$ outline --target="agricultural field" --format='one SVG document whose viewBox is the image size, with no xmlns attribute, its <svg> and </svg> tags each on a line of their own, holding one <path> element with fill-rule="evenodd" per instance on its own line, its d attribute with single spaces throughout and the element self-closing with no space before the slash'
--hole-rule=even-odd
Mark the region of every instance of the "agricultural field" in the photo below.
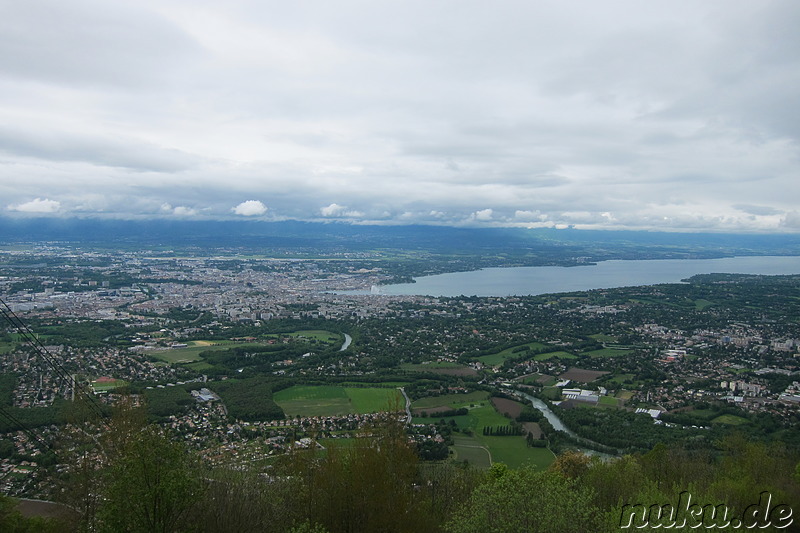
<svg viewBox="0 0 800 533">
<path fill-rule="evenodd" d="M 523 384 L 532 385 L 550 386 L 554 385 L 559 381 L 556 377 L 544 374 L 531 374 L 522 378 L 521 381 Z M 521 378 L 515 378 L 518 380 Z"/>
<path fill-rule="evenodd" d="M 546 345 L 536 342 L 533 342 L 512 347 L 499 352 L 495 354 L 491 354 L 483 356 L 477 358 L 477 360 L 488 366 L 500 366 L 506 359 L 513 358 L 523 357 L 530 354 L 533 351 L 538 351 L 544 349 Z"/>
<path fill-rule="evenodd" d="M 352 414 L 363 414 L 384 411 L 398 406 L 402 409 L 405 404 L 402 395 L 397 389 L 385 388 L 364 388 L 332 386 L 309 386 L 297 385 L 275 393 L 272 398 L 283 410 L 287 416 L 334 416 Z"/>
<path fill-rule="evenodd" d="M 475 467 L 482 468 L 488 468 L 491 464 L 491 455 L 488 449 L 486 448 L 473 437 L 455 437 L 453 449 L 455 453 L 454 459 L 458 461 L 465 461 Z"/>
<path fill-rule="evenodd" d="M 444 375 L 467 376 L 477 376 L 478 372 L 467 366 L 451 362 L 444 361 L 442 362 L 436 362 L 417 364 L 408 363 L 400 365 L 400 369 L 415 372 L 431 372 Z"/>
<path fill-rule="evenodd" d="M 493 397 L 490 401 L 497 411 L 514 419 L 520 415 L 525 405 L 519 402 L 505 398 Z"/>
<path fill-rule="evenodd" d="M 452 409 L 457 409 L 461 407 L 465 407 L 487 401 L 489 396 L 488 392 L 482 391 L 475 391 L 465 394 L 453 394 L 429 397 L 422 398 L 412 403 L 412 409 L 425 409 L 441 407 L 446 407 Z"/>
<path fill-rule="evenodd" d="M 573 367 L 558 377 L 561 379 L 566 379 L 583 383 L 590 383 L 609 373 L 605 371 L 597 371 Z"/>
<path fill-rule="evenodd" d="M 528 447 L 525 438 L 520 436 L 512 437 L 480 436 L 480 437 L 491 452 L 493 461 L 505 463 L 512 468 L 518 468 L 526 464 L 531 464 L 540 470 L 546 469 L 555 459 L 553 452 L 546 448 L 542 448 Z"/>
<path fill-rule="evenodd" d="M 536 448 L 528 447 L 525 438 L 521 436 L 487 436 L 482 434 L 484 427 L 503 426 L 510 423 L 510 419 L 497 412 L 492 405 L 488 404 L 470 409 L 469 414 L 463 417 L 453 417 L 461 428 L 471 430 L 474 436 L 468 439 L 473 442 L 472 446 L 478 446 L 488 449 L 492 462 L 502 462 L 513 468 L 517 468 L 527 463 L 531 463 L 542 469 L 546 468 L 554 459 L 553 453 L 545 448 Z M 459 459 L 461 459 L 463 449 L 468 442 L 460 437 L 455 440 L 455 448 Z M 474 456 L 481 456 L 476 449 L 471 448 L 469 453 Z M 480 466 L 481 462 L 475 465 Z"/>
</svg>

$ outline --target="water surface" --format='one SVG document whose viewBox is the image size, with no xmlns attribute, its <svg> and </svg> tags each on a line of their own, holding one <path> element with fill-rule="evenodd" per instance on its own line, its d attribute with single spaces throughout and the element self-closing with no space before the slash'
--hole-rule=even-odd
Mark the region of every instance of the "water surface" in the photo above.
<svg viewBox="0 0 800 533">
<path fill-rule="evenodd" d="M 748 256 L 716 259 L 687 260 L 681 259 L 659 260 L 620 260 L 604 261 L 596 264 L 571 267 L 530 267 L 490 268 L 474 271 L 442 274 L 415 278 L 416 283 L 388 285 L 377 288 L 377 293 L 390 295 L 471 296 L 497 296 L 532 295 L 668 283 L 675 283 L 697 274 L 728 273 L 773 275 L 786 274 L 800 274 L 800 256 Z"/>
</svg>

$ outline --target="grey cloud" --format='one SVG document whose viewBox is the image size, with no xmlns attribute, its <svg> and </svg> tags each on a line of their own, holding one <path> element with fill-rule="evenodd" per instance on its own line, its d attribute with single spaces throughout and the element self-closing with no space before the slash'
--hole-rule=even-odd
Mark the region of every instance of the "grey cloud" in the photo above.
<svg viewBox="0 0 800 533">
<path fill-rule="evenodd" d="M 154 81 L 163 81 L 174 74 L 182 62 L 201 52 L 200 47 L 175 25 L 145 9 L 138 9 L 132 4 L 123 4 L 89 0 L 75 0 L 67 3 L 42 0 L 27 0 L 23 2 L 6 2 L 0 22 L 0 68 L 4 73 L 47 82 L 61 82 L 71 84 L 101 83 L 107 85 L 132 84 L 145 87 Z"/>
<path fill-rule="evenodd" d="M 48 130 L 30 131 L 0 127 L 0 151 L 10 155 L 21 156 L 54 161 L 79 161 L 97 165 L 125 168 L 138 171 L 180 172 L 192 167 L 197 159 L 177 150 L 166 149 L 133 139 L 104 137 L 100 135 L 91 136 L 81 132 L 69 132 Z"/>
<path fill-rule="evenodd" d="M 766 206 L 761 206 L 742 204 L 732 206 L 735 208 L 749 214 L 762 216 L 775 215 L 779 215 L 785 213 L 781 210 Z"/>
</svg>

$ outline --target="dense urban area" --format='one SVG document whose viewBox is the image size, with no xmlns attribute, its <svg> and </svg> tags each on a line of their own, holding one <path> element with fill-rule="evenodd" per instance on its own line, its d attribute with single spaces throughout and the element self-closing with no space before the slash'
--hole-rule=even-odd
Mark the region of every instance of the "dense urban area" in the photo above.
<svg viewBox="0 0 800 533">
<path fill-rule="evenodd" d="M 319 457 L 349 447 L 361 437 L 399 425 L 421 465 L 456 465 L 460 472 L 491 472 L 497 479 L 523 472 L 564 471 L 622 457 L 648 458 L 677 449 L 714 454 L 735 440 L 780 450 L 794 466 L 800 444 L 800 276 L 698 275 L 682 283 L 533 296 L 499 297 L 387 296 L 376 288 L 407 276 L 408 267 L 364 252 L 301 258 L 272 257 L 238 251 L 205 257 L 176 250 L 97 250 L 58 243 L 9 245 L 0 250 L 0 290 L 4 319 L 0 332 L 0 492 L 13 497 L 63 502 L 87 516 L 72 488 L 82 467 L 101 471 L 105 460 L 99 443 L 127 413 L 146 413 L 145 424 L 175 438 L 207 467 L 235 471 L 247 468 L 272 478 L 281 461 L 302 451 Z M 308 531 L 341 530 L 322 519 L 300 514 L 291 519 Z M 785 497 L 798 495 L 791 468 L 786 472 Z M 449 530 L 467 532 L 451 520 Z"/>
</svg>

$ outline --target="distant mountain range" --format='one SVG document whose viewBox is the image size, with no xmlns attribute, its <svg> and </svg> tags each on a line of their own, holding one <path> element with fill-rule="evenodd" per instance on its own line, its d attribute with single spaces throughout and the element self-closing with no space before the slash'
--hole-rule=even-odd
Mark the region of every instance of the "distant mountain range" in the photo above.
<svg viewBox="0 0 800 533">
<path fill-rule="evenodd" d="M 265 247 L 299 250 L 315 249 L 326 252 L 376 250 L 412 250 L 436 253 L 503 253 L 514 255 L 530 250 L 559 250 L 575 254 L 585 253 L 597 257 L 597 253 L 624 250 L 673 252 L 677 254 L 698 253 L 703 256 L 756 255 L 800 255 L 800 235 L 776 234 L 668 233 L 664 232 L 579 230 L 571 229 L 465 228 L 414 225 L 406 226 L 357 225 L 342 223 L 318 223 L 294 221 L 267 222 L 263 221 L 182 221 L 158 219 L 138 220 L 125 220 L 82 218 L 35 218 L 17 219 L 0 217 L 0 243 L 61 242 L 106 247 L 195 247 L 211 249 Z"/>
</svg>

